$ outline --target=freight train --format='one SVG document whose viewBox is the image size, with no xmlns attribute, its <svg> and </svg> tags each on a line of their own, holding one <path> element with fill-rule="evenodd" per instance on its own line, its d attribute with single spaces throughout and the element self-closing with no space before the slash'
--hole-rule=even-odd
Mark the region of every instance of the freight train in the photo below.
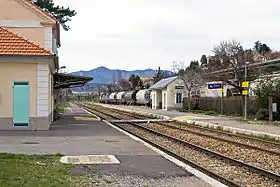
<svg viewBox="0 0 280 187">
<path fill-rule="evenodd" d="M 151 90 L 145 89 L 141 90 L 138 90 L 126 91 L 107 93 L 101 93 L 100 96 L 100 103 L 117 104 L 137 105 L 142 105 L 151 106 L 152 99 L 151 98 Z"/>
</svg>

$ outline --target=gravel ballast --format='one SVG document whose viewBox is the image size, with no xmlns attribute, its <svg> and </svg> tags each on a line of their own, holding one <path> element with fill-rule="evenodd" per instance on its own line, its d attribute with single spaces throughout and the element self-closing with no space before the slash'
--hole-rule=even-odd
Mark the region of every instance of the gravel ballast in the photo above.
<svg viewBox="0 0 280 187">
<path fill-rule="evenodd" d="M 210 187 L 209 185 L 203 182 L 197 178 L 195 177 L 181 177 L 159 178 L 150 178 L 138 176 L 121 174 L 110 174 L 112 175 L 108 175 L 96 176 L 91 179 L 90 184 L 89 186 L 94 187 L 98 186 L 101 187 Z"/>
</svg>

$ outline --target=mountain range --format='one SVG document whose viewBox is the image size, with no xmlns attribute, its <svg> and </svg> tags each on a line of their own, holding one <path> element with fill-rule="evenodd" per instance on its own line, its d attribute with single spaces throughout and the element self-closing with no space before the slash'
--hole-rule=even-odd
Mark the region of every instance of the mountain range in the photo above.
<svg viewBox="0 0 280 187">
<path fill-rule="evenodd" d="M 106 84 L 110 83 L 115 82 L 121 79 L 129 79 L 129 78 L 132 74 L 137 75 L 138 75 L 141 77 L 151 77 L 155 76 L 158 70 L 149 69 L 141 70 L 135 70 L 131 71 L 116 69 L 109 69 L 103 66 L 87 71 L 79 71 L 71 73 L 74 75 L 85 76 L 89 76 L 95 78 L 90 83 L 102 84 Z M 173 75 L 171 71 L 163 70 L 164 73 L 169 75 Z"/>
</svg>

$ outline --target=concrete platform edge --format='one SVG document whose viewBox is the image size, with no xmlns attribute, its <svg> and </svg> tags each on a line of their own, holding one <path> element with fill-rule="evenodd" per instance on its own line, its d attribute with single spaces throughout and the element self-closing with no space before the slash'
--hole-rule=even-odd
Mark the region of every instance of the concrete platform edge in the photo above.
<svg viewBox="0 0 280 187">
<path fill-rule="evenodd" d="M 221 128 L 226 131 L 228 131 L 234 133 L 234 134 L 239 133 L 250 135 L 261 136 L 267 136 L 271 138 L 275 138 L 276 140 L 280 140 L 280 135 L 267 133 L 266 132 L 256 131 L 239 128 L 232 127 L 228 126 L 213 124 L 214 123 L 203 122 L 195 120 L 175 120 L 175 121 L 188 123 L 204 127 L 217 128 Z M 113 106 L 104 105 L 100 105 L 109 108 L 120 110 L 127 112 L 129 112 L 146 115 L 148 116 L 155 117 L 160 119 L 171 120 L 171 118 L 167 116 L 156 114 L 148 112 L 138 111 L 137 110 L 133 111 L 126 109 L 121 108 Z"/>
</svg>

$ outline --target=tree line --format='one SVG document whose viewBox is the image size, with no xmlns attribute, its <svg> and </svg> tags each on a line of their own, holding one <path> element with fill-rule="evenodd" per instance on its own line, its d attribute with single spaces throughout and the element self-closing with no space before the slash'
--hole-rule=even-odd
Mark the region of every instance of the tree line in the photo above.
<svg viewBox="0 0 280 187">
<path fill-rule="evenodd" d="M 244 49 L 240 42 L 236 40 L 230 41 L 223 41 L 214 47 L 212 51 L 213 55 L 211 56 L 202 55 L 200 61 L 195 60 L 190 62 L 186 68 L 178 63 L 173 63 L 174 68 L 178 77 L 183 80 L 188 97 L 191 98 L 191 92 L 198 89 L 203 86 L 208 82 L 213 81 L 221 81 L 225 84 L 233 86 L 238 95 L 242 95 L 242 89 L 243 91 L 242 82 L 246 80 L 249 81 L 255 81 L 261 76 L 268 75 L 278 70 L 276 67 L 265 67 L 253 66 L 256 63 L 280 58 L 280 52 L 272 50 L 267 44 L 256 41 L 253 47 L 248 49 Z M 265 94 L 266 96 L 269 89 L 263 88 L 266 84 L 262 83 L 257 87 L 258 91 L 256 93 L 257 97 L 264 101 L 261 102 L 267 104 L 268 100 L 268 97 L 264 97 L 263 91 L 266 90 Z M 266 82 L 272 85 L 271 80 Z M 190 110 L 190 102 L 188 102 L 188 107 Z M 277 83 L 273 83 L 273 85 L 280 85 Z M 274 82 L 279 80 L 275 78 Z M 245 77 L 245 70 L 247 76 Z M 274 86 L 274 90 L 277 90 Z M 273 91 L 274 95 L 276 91 Z"/>
</svg>

